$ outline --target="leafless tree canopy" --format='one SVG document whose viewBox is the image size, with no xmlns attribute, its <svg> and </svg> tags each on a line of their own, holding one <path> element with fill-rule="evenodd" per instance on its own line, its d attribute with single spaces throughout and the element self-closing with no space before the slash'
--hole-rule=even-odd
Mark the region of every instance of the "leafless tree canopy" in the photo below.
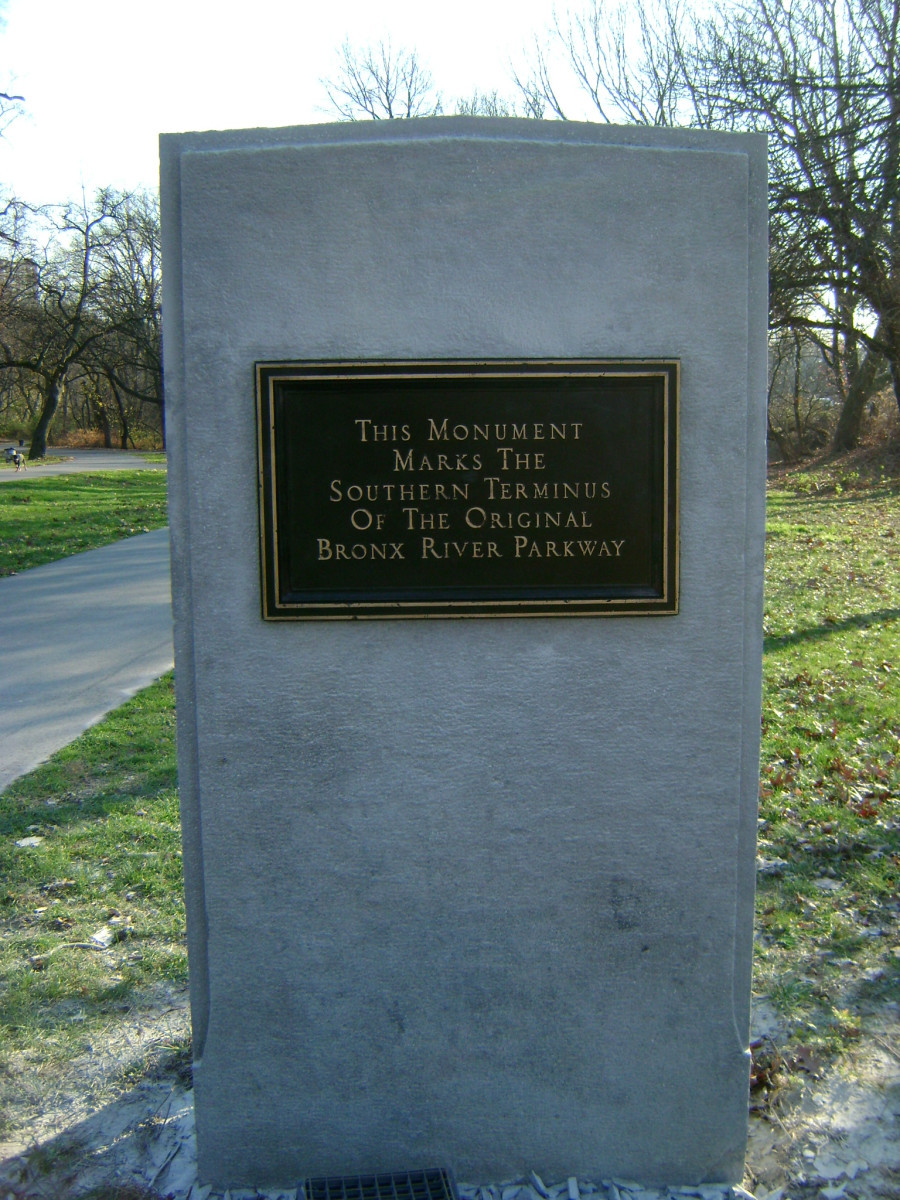
<svg viewBox="0 0 900 1200">
<path fill-rule="evenodd" d="M 144 422 L 143 405 L 149 405 L 156 428 L 161 426 L 163 398 L 160 316 L 160 259 L 158 211 L 155 197 L 104 190 L 91 203 L 35 208 L 11 199 L 0 208 L 0 409 L 8 425 L 16 415 L 31 429 L 30 458 L 44 456 L 51 426 L 61 408 L 79 405 L 83 421 L 102 430 L 109 445 L 115 425 L 122 445 L 127 445 L 132 426 Z"/>
<path fill-rule="evenodd" d="M 835 443 L 839 449 L 855 445 L 865 405 L 887 364 L 896 401 L 900 407 L 900 0 L 730 0 L 709 17 L 688 7 L 689 0 L 635 0 L 631 3 L 592 0 L 584 9 L 556 22 L 548 41 L 536 41 L 526 67 L 515 75 L 520 97 L 530 108 L 561 119 L 572 116 L 562 98 L 565 83 L 590 104 L 600 121 L 758 131 L 768 134 L 770 166 L 770 314 L 773 330 L 795 333 L 819 352 L 834 376 L 835 390 L 843 399 Z M 561 80 L 551 69 L 554 50 L 564 63 Z"/>
<path fill-rule="evenodd" d="M 562 56 L 581 93 L 588 96 L 601 121 L 651 125 L 690 124 L 690 115 L 684 109 L 683 66 L 682 56 L 690 17 L 682 0 L 666 0 L 662 3 L 593 0 L 582 10 L 555 17 L 549 40 L 536 37 L 527 68 L 514 73 L 515 84 L 524 103 L 537 114 L 570 120 L 571 116 L 549 64 L 552 50 L 562 51 Z"/>
<path fill-rule="evenodd" d="M 900 407 L 900 0 L 723 0 L 717 9 L 691 7 L 692 0 L 589 0 L 557 19 L 546 39 L 536 39 L 526 64 L 514 74 L 516 97 L 478 90 L 454 106 L 460 114 L 568 119 L 586 107 L 600 121 L 764 132 L 768 135 L 770 175 L 770 314 L 773 360 L 771 412 L 781 413 L 773 433 L 807 445 L 829 418 L 837 449 L 854 446 L 874 394 L 887 383 Z M 106 191 L 82 205 L 36 210 L 17 200 L 0 201 L 0 419 L 14 404 L 27 413 L 33 453 L 41 455 L 54 414 L 77 402 L 83 415 L 126 442 L 135 423 L 162 412 L 158 217 L 155 198 Z M 345 41 L 326 91 L 335 113 L 345 120 L 410 118 L 441 113 L 442 97 L 415 51 L 393 48 L 389 42 L 362 51 Z M 0 93 L 0 131 L 22 101 L 10 90 Z"/>
<path fill-rule="evenodd" d="M 6 90 L 0 91 L 0 135 L 22 110 L 22 106 L 24 102 L 24 97 L 17 94 L 7 86 Z M 6 25 L 6 14 L 7 0 L 0 0 L 0 28 Z M 5 82 L 8 78 L 8 73 L 4 70 L 1 75 Z"/>
<path fill-rule="evenodd" d="M 24 96 L 7 91 L 0 91 L 0 136 L 23 110 Z"/>
<path fill-rule="evenodd" d="M 531 115 L 526 111 L 521 111 L 514 101 L 502 95 L 495 89 L 490 92 L 483 92 L 476 89 L 470 97 L 458 99 L 455 109 L 456 115 L 491 117 L 514 117 Z"/>
<path fill-rule="evenodd" d="M 431 75 L 421 64 L 415 51 L 393 48 L 390 42 L 381 42 L 375 47 L 362 50 L 353 47 L 346 39 L 340 53 L 340 64 L 334 79 L 322 81 L 330 102 L 336 113 L 344 120 L 407 118 L 438 115 L 442 112 L 442 98 L 434 86 Z"/>
</svg>

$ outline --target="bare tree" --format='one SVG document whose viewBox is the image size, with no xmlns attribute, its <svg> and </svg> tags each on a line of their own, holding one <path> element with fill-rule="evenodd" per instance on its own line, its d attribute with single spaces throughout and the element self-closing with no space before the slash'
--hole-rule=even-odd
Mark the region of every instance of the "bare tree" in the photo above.
<svg viewBox="0 0 900 1200">
<path fill-rule="evenodd" d="M 792 461 L 826 446 L 832 433 L 841 398 L 839 378 L 816 339 L 797 329 L 782 329 L 771 333 L 769 349 L 768 429 L 770 439 L 776 443 L 786 461 Z"/>
<path fill-rule="evenodd" d="M 770 208 L 805 249 L 796 269 L 807 299 L 804 311 L 787 312 L 782 319 L 792 325 L 838 336 L 853 403 L 838 426 L 835 447 L 842 450 L 856 444 L 867 390 L 877 376 L 878 360 L 883 357 L 890 370 L 896 401 L 900 407 L 900 0 L 747 0 L 720 27 L 707 23 L 705 49 L 712 85 L 707 90 L 725 119 L 734 116 L 768 132 L 770 144 Z"/>
<path fill-rule="evenodd" d="M 395 50 L 389 42 L 381 42 L 375 48 L 357 49 L 346 39 L 341 47 L 339 67 L 334 78 L 322 81 L 331 105 L 343 120 L 407 118 L 438 115 L 442 112 L 442 98 L 434 86 L 431 75 L 421 64 L 414 50 Z"/>
<path fill-rule="evenodd" d="M 689 110 L 692 98 L 684 79 L 684 46 L 690 42 L 690 15 L 683 0 L 633 0 L 629 4 L 621 0 L 591 0 L 584 10 L 561 17 L 555 14 L 548 47 L 546 39 L 536 38 L 528 65 L 513 75 L 523 103 L 566 121 L 571 113 L 550 67 L 553 49 L 561 52 L 563 64 L 582 95 L 586 94 L 601 121 L 648 125 L 700 124 Z"/>
<path fill-rule="evenodd" d="M 2 90 L 0 94 L 0 135 L 21 112 L 24 99 L 22 95 L 15 94 L 9 90 Z M 6 11 L 8 0 L 0 0 L 0 30 L 6 25 Z"/>
<path fill-rule="evenodd" d="M 106 189 L 89 204 L 37 209 L 12 200 L 0 212 L 0 362 L 8 420 L 15 403 L 22 416 L 15 423 L 32 427 L 30 458 L 44 456 L 50 429 L 58 411 L 66 416 L 68 395 L 72 396 L 71 413 L 80 413 L 79 423 L 94 421 L 111 445 L 114 427 L 120 431 L 120 444 L 126 448 L 134 426 L 155 430 L 163 424 L 160 245 L 158 203 L 154 195 L 125 193 Z M 151 420 L 143 418 L 143 405 L 150 406 Z"/>
<path fill-rule="evenodd" d="M 24 100 L 23 96 L 7 92 L 0 91 L 0 136 L 15 118 L 21 113 Z"/>
<path fill-rule="evenodd" d="M 843 382 L 844 407 L 835 435 L 835 449 L 846 449 L 857 442 L 866 405 L 884 362 L 888 363 L 896 401 L 900 407 L 900 0 L 736 0 L 702 20 L 687 7 L 688 0 L 664 0 L 658 7 L 641 0 L 629 7 L 593 0 L 582 15 L 555 22 L 554 36 L 569 75 L 603 121 L 761 131 L 768 135 L 770 168 L 770 318 L 773 329 L 803 333 L 804 343 L 814 338 Z M 537 43 L 529 68 L 516 77 L 522 97 L 536 96 L 554 116 L 567 118 L 545 48 Z"/>
<path fill-rule="evenodd" d="M 455 115 L 472 116 L 495 117 L 507 118 L 534 115 L 526 109 L 520 112 L 515 101 L 499 94 L 496 88 L 490 92 L 481 92 L 476 89 L 469 98 L 461 98 L 456 102 Z"/>
<path fill-rule="evenodd" d="M 0 290 L 0 368 L 28 374 L 36 381 L 41 402 L 28 453 L 31 459 L 45 456 L 49 430 L 66 388 L 70 370 L 105 333 L 99 312 L 95 257 L 109 235 L 111 209 L 109 199 L 101 196 L 96 204 L 34 210 L 18 202 L 9 202 L 3 214 L 2 240 L 7 253 Z"/>
<path fill-rule="evenodd" d="M 97 258 L 99 314 L 107 330 L 104 337 L 92 345 L 87 361 L 95 375 L 102 378 L 115 405 L 123 449 L 128 443 L 130 422 L 139 417 L 144 403 L 155 407 L 164 437 L 161 310 L 161 253 L 158 197 L 150 193 L 109 193 L 105 199 L 110 210 L 108 237 L 98 249 Z"/>
</svg>

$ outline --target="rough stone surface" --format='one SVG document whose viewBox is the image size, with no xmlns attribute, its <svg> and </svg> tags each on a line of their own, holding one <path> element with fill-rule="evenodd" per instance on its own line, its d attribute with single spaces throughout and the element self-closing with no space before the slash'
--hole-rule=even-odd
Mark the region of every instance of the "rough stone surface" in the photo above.
<svg viewBox="0 0 900 1200">
<path fill-rule="evenodd" d="M 620 1178 L 646 1185 L 738 1181 L 746 1138 L 747 1052 L 761 644 L 766 286 L 764 144 L 759 138 L 580 125 L 453 119 L 163 137 L 166 363 L 180 756 L 191 961 L 200 1178 L 217 1186 L 286 1185 L 304 1176 L 451 1165 L 461 1179 Z M 265 624 L 260 617 L 253 363 L 259 359 L 499 357 L 677 357 L 681 359 L 681 612 L 677 617 Z"/>
</svg>

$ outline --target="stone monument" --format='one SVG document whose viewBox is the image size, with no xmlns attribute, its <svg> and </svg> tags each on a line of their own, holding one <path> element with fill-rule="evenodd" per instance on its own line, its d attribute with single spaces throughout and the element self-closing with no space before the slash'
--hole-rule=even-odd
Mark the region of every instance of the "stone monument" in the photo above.
<svg viewBox="0 0 900 1200">
<path fill-rule="evenodd" d="M 651 1185 L 739 1180 L 745 1146 L 760 688 L 765 446 L 766 194 L 764 140 L 750 136 L 471 117 L 163 136 L 161 140 L 167 406 L 179 751 L 201 1178 L 220 1186 L 294 1184 L 301 1178 L 449 1166 L 465 1181 L 498 1181 L 535 1169 L 546 1178 L 627 1176 Z"/>
</svg>

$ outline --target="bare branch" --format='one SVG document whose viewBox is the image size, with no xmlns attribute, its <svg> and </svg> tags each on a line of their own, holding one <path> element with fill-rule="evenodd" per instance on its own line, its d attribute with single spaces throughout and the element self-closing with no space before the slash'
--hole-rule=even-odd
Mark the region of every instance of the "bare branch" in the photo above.
<svg viewBox="0 0 900 1200">
<path fill-rule="evenodd" d="M 329 99 L 336 113 L 344 120 L 373 119 L 392 119 L 439 115 L 442 110 L 442 97 L 434 87 L 431 75 L 421 64 L 414 50 L 394 50 L 389 42 L 381 42 L 375 47 L 359 51 L 346 39 L 340 51 L 340 64 L 335 79 L 322 81 Z"/>
<path fill-rule="evenodd" d="M 455 111 L 457 115 L 492 117 L 513 117 L 534 115 L 528 111 L 518 112 L 514 101 L 500 95 L 496 89 L 489 93 L 482 93 L 477 90 L 468 98 L 461 98 L 457 102 Z"/>
</svg>

